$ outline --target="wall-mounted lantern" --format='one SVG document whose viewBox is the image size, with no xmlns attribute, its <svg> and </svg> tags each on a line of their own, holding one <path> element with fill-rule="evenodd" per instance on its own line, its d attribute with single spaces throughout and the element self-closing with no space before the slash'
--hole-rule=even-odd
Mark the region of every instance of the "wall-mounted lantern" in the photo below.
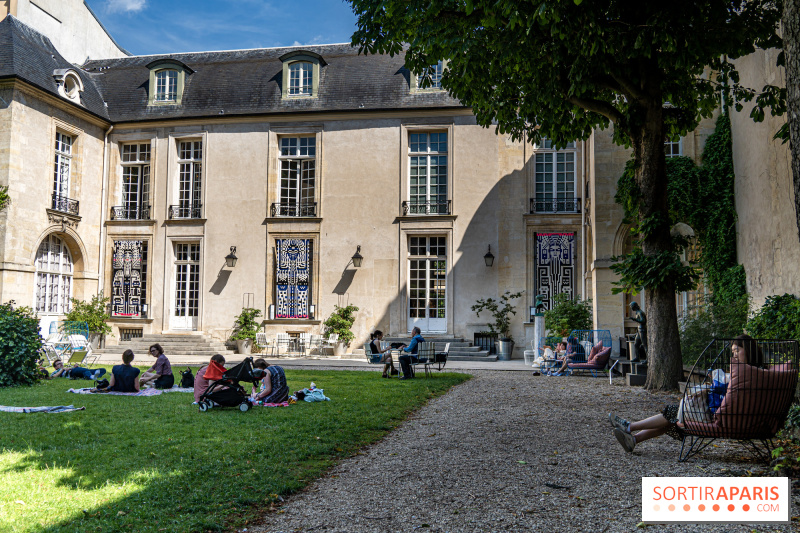
<svg viewBox="0 0 800 533">
<path fill-rule="evenodd" d="M 494 256 L 491 252 L 491 246 L 489 245 L 487 254 L 484 255 L 484 259 L 486 267 L 492 267 L 494 260 Z"/>
<path fill-rule="evenodd" d="M 226 265 L 231 268 L 235 267 L 238 257 L 237 259 L 236 252 L 236 246 L 231 246 L 230 249 L 230 253 L 225 257 Z"/>
</svg>

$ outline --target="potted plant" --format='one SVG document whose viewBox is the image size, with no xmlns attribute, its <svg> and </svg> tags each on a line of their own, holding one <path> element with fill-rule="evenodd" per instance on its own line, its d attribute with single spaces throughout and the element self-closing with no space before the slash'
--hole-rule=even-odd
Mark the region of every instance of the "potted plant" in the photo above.
<svg viewBox="0 0 800 533">
<path fill-rule="evenodd" d="M 523 293 L 519 292 L 513 293 L 507 291 L 498 299 L 489 298 L 487 299 L 479 299 L 471 308 L 479 317 L 481 312 L 485 310 L 489 311 L 494 319 L 494 323 L 487 324 L 491 332 L 498 335 L 498 339 L 496 342 L 498 358 L 501 360 L 510 360 L 513 352 L 514 342 L 511 333 L 511 316 L 516 314 L 515 306 L 510 301 L 521 297 Z"/>
<path fill-rule="evenodd" d="M 587 330 L 592 328 L 592 313 L 591 300 L 571 299 L 567 293 L 561 293 L 554 296 L 550 310 L 545 311 L 544 315 L 545 321 L 545 325 L 548 335 L 559 335 L 565 342 L 571 330 Z"/>
<path fill-rule="evenodd" d="M 88 340 L 93 350 L 100 347 L 104 336 L 112 332 L 112 328 L 105 322 L 111 318 L 108 312 L 108 305 L 111 298 L 103 297 L 102 293 L 93 296 L 90 301 L 82 301 L 71 297 L 71 309 L 66 313 L 65 320 L 73 322 L 84 322 L 88 325 L 89 336 Z"/>
<path fill-rule="evenodd" d="M 334 349 L 334 355 L 340 356 L 344 354 L 350 343 L 355 337 L 353 333 L 350 329 L 355 321 L 355 314 L 359 309 L 357 306 L 349 305 L 342 307 L 336 305 L 334 311 L 324 322 L 324 334 L 327 339 L 332 334 L 338 334 L 338 341 Z"/>
<path fill-rule="evenodd" d="M 238 354 L 247 354 L 251 353 L 256 338 L 256 334 L 259 328 L 259 324 L 255 319 L 263 315 L 259 309 L 244 307 L 235 320 L 234 331 L 230 339 L 236 342 Z"/>
</svg>

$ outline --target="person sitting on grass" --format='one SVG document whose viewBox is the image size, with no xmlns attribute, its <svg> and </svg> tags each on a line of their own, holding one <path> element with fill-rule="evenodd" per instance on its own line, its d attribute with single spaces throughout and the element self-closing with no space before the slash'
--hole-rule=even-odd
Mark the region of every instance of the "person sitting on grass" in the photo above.
<svg viewBox="0 0 800 533">
<path fill-rule="evenodd" d="M 174 384 L 174 377 L 171 368 L 170 362 L 164 354 L 162 347 L 158 343 L 150 346 L 149 352 L 151 356 L 157 358 L 153 366 L 143 373 L 140 379 L 140 383 L 142 387 L 153 386 L 157 389 L 170 389 Z"/>
<path fill-rule="evenodd" d="M 126 349 L 122 356 L 123 364 L 112 367 L 112 374 L 107 387 L 97 390 L 104 391 L 125 392 L 127 393 L 140 391 L 139 369 L 130 365 L 134 358 L 134 354 L 132 350 Z"/>
<path fill-rule="evenodd" d="M 50 374 L 50 378 L 63 377 L 65 378 L 76 379 L 97 380 L 107 372 L 104 368 L 100 368 L 94 371 L 80 367 L 67 368 L 60 359 L 56 359 L 53 363 L 54 371 Z"/>
<path fill-rule="evenodd" d="M 394 366 L 391 352 L 392 348 L 388 346 L 384 349 L 380 349 L 380 343 L 383 338 L 383 332 L 377 329 L 371 336 L 370 348 L 373 355 L 380 355 L 380 362 L 384 363 L 384 367 L 382 377 L 385 378 L 389 377 L 388 373 L 391 368 L 391 375 L 398 375 L 398 371 Z"/>
<path fill-rule="evenodd" d="M 679 404 L 672 404 L 666 406 L 662 412 L 643 420 L 631 422 L 613 413 L 609 413 L 609 420 L 614 428 L 613 434 L 625 451 L 632 452 L 637 444 L 665 434 L 676 440 L 683 441 L 682 421 L 678 421 Z M 737 337 L 731 345 L 731 364 L 745 364 L 757 367 L 764 367 L 764 355 L 754 339 L 748 335 L 744 334 Z"/>
<path fill-rule="evenodd" d="M 194 386 L 194 404 L 199 403 L 200 398 L 207 389 L 211 383 L 220 379 L 225 371 L 224 365 L 226 359 L 220 354 L 216 354 L 210 358 L 209 364 L 203 365 L 198 371 L 195 377 Z"/>
<path fill-rule="evenodd" d="M 255 403 L 268 404 L 280 403 L 288 401 L 289 394 L 289 390 L 284 371 L 282 367 L 275 365 L 271 365 L 261 358 L 254 361 L 253 366 L 255 368 L 264 370 L 265 374 L 264 378 L 258 382 L 258 391 L 254 383 L 251 398 Z"/>
</svg>

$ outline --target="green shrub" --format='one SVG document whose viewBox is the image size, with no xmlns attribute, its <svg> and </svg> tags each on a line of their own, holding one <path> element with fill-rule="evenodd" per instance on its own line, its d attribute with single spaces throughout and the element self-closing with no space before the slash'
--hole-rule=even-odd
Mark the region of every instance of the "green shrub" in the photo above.
<svg viewBox="0 0 800 533">
<path fill-rule="evenodd" d="M 235 322 L 234 332 L 230 338 L 233 340 L 243 340 L 248 339 L 255 340 L 260 324 L 255 320 L 262 315 L 260 310 L 253 308 L 243 308 L 240 314 L 236 317 Z"/>
<path fill-rule="evenodd" d="M 544 312 L 545 324 L 545 328 L 549 335 L 567 336 L 571 330 L 590 330 L 592 327 L 592 309 L 591 300 L 570 299 L 566 293 L 559 293 L 553 299 L 552 304 L 552 308 Z"/>
<path fill-rule="evenodd" d="M 748 333 L 755 338 L 762 339 L 800 340 L 800 298 L 787 293 L 781 296 L 775 295 L 767 297 L 765 304 L 753 316 L 747 323 L 745 328 Z"/>
<path fill-rule="evenodd" d="M 334 311 L 323 324 L 325 328 L 324 333 L 326 338 L 333 334 L 338 334 L 339 343 L 349 344 L 355 337 L 350 329 L 355 321 L 355 313 L 360 309 L 353 305 L 349 305 L 342 307 L 336 305 Z"/>
<path fill-rule="evenodd" d="M 742 333 L 748 316 L 749 302 L 748 297 L 744 296 L 726 304 L 710 303 L 699 308 L 696 313 L 689 316 L 682 321 L 680 338 L 683 363 L 687 365 L 693 364 L 713 338 L 734 338 Z"/>
<path fill-rule="evenodd" d="M 90 333 L 95 334 L 109 334 L 113 330 L 105 321 L 111 318 L 107 311 L 110 299 L 99 294 L 93 296 L 90 301 L 81 301 L 71 297 L 71 308 L 65 317 L 67 321 L 82 322 L 86 322 Z"/>
<path fill-rule="evenodd" d="M 42 345 L 42 339 L 39 332 L 39 321 L 30 308 L 24 307 L 14 307 L 14 301 L 0 305 L 0 387 L 18 385 L 33 385 L 39 378 L 37 367 L 38 351 Z"/>
</svg>

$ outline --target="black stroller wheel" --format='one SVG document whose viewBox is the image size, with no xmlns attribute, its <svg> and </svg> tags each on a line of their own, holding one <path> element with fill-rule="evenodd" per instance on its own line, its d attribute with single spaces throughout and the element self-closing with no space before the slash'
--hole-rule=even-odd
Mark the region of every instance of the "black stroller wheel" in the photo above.
<svg viewBox="0 0 800 533">
<path fill-rule="evenodd" d="M 198 405 L 200 413 L 201 412 L 205 412 L 208 410 L 208 406 L 205 401 L 201 401 Z"/>
<path fill-rule="evenodd" d="M 250 406 L 248 402 L 245 402 L 239 405 L 239 407 L 240 411 L 245 412 L 247 412 L 250 408 Z"/>
</svg>

